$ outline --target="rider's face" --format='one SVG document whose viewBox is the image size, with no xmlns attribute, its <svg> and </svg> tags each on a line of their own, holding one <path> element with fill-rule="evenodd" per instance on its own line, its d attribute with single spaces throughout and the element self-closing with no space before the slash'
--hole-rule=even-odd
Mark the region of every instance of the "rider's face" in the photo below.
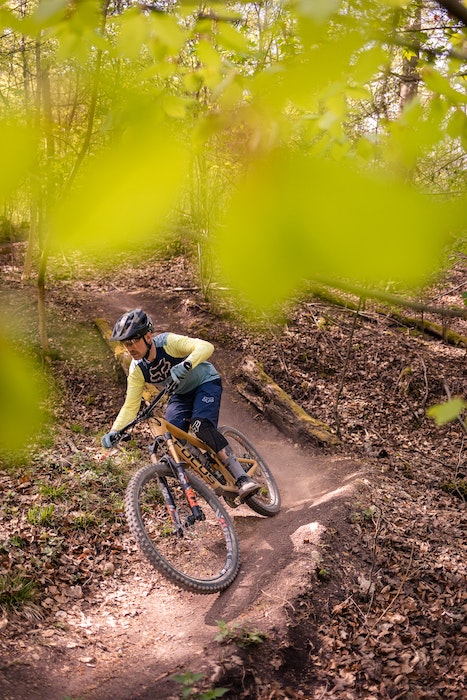
<svg viewBox="0 0 467 700">
<path fill-rule="evenodd" d="M 143 358 L 146 354 L 148 349 L 145 341 L 145 337 L 149 342 L 150 338 L 150 334 L 146 334 L 146 336 L 142 336 L 131 339 L 123 342 L 123 343 L 133 359 L 138 360 Z"/>
</svg>

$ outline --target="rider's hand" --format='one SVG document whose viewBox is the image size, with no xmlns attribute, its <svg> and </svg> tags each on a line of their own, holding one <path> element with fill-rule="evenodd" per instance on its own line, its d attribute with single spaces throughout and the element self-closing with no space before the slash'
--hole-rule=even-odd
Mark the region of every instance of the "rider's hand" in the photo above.
<svg viewBox="0 0 467 700">
<path fill-rule="evenodd" d="M 113 447 L 118 441 L 118 437 L 117 439 L 118 434 L 117 431 L 113 430 L 101 437 L 101 443 L 103 447 L 109 449 Z"/>
<path fill-rule="evenodd" d="M 174 383 L 178 385 L 186 376 L 190 370 L 189 366 L 188 368 L 183 362 L 173 366 L 170 371 L 171 376 Z"/>
</svg>

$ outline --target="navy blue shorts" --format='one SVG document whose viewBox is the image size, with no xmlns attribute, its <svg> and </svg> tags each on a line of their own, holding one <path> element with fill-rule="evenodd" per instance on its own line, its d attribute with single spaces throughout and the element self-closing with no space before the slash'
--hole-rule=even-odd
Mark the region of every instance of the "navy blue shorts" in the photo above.
<svg viewBox="0 0 467 700">
<path fill-rule="evenodd" d="M 204 418 L 208 420 L 217 428 L 219 416 L 222 391 L 222 383 L 220 379 L 216 379 L 209 382 L 205 382 L 192 391 L 185 394 L 173 394 L 170 399 L 167 406 L 165 417 L 167 421 L 183 430 L 188 431 L 192 418 Z"/>
</svg>

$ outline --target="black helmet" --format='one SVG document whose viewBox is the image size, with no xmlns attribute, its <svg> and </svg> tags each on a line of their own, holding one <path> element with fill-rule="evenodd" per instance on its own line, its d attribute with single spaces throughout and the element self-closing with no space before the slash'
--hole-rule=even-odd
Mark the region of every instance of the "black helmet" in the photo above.
<svg viewBox="0 0 467 700">
<path fill-rule="evenodd" d="M 142 336 L 149 332 L 153 332 L 153 326 L 151 318 L 141 309 L 134 309 L 121 316 L 115 325 L 111 337 L 111 341 L 121 341 L 128 340 L 136 336 Z"/>
</svg>

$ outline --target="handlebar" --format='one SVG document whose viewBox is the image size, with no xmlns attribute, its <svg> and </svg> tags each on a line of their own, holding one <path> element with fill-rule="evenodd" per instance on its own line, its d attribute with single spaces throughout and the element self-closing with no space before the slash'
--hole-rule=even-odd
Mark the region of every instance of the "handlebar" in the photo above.
<svg viewBox="0 0 467 700">
<path fill-rule="evenodd" d="M 122 428 L 115 432 L 111 439 L 112 446 L 116 446 L 119 442 L 131 439 L 128 433 L 135 425 L 148 419 L 154 409 L 165 395 L 170 395 L 177 386 L 177 382 L 171 381 L 168 385 L 164 386 L 154 399 L 143 409 L 138 414 L 135 419 Z M 192 363 L 188 360 L 184 360 L 183 365 L 189 371 L 192 367 Z"/>
</svg>

